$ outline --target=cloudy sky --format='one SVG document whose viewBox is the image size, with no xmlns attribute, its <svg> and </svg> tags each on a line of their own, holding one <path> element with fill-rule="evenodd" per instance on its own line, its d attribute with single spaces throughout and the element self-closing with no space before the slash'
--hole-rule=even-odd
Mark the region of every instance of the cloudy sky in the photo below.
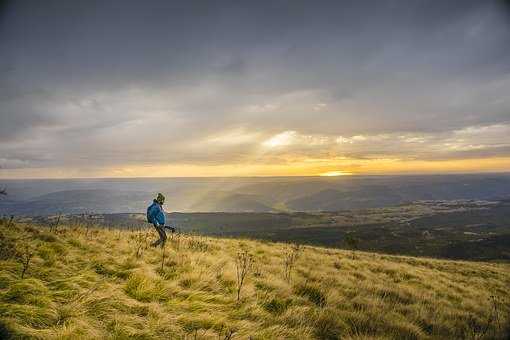
<svg viewBox="0 0 510 340">
<path fill-rule="evenodd" d="M 55 1 L 1 1 L 0 10 L 0 177 L 236 176 L 458 172 L 510 171 L 510 8 L 507 1 L 452 1 L 436 0 L 368 1 Z"/>
</svg>

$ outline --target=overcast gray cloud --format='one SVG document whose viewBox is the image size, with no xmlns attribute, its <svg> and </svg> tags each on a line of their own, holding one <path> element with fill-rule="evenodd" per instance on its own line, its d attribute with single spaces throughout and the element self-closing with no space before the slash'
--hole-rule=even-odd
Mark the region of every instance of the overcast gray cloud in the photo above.
<svg viewBox="0 0 510 340">
<path fill-rule="evenodd" d="M 206 165 L 244 162 L 277 163 L 299 158 L 350 158 L 354 159 L 393 158 L 420 160 L 439 160 L 510 156 L 510 7 L 502 1 L 288 1 L 229 2 L 178 1 L 7 1 L 0 10 L 0 160 L 4 174 L 11 169 L 107 167 L 152 164 L 185 164 Z"/>
</svg>

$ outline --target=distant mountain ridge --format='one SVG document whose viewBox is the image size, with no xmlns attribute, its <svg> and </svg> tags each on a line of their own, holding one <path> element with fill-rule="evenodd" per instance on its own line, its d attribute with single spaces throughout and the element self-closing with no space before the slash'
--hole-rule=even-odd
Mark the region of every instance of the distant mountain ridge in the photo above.
<svg viewBox="0 0 510 340">
<path fill-rule="evenodd" d="M 61 212 L 71 214 L 92 212 L 99 213 L 142 213 L 158 191 L 163 192 L 167 197 L 166 207 L 168 211 L 196 212 L 264 212 L 287 211 L 332 211 L 392 206 L 419 200 L 492 199 L 510 198 L 510 174 L 483 174 L 481 175 L 407 176 L 348 176 L 336 178 L 305 177 L 285 178 L 275 178 L 171 179 L 143 179 L 57 180 L 3 181 L 10 195 L 0 200 L 0 214 L 31 215 L 47 215 Z"/>
</svg>

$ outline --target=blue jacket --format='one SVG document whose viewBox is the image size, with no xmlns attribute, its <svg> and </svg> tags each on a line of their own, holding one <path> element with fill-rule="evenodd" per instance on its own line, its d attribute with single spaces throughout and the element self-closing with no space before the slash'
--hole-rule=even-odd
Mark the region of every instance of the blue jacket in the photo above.
<svg viewBox="0 0 510 340">
<path fill-rule="evenodd" d="M 147 209 L 147 219 L 149 223 L 160 225 L 165 225 L 166 220 L 165 219 L 165 214 L 163 209 L 161 205 L 154 200 L 154 201 Z"/>
</svg>

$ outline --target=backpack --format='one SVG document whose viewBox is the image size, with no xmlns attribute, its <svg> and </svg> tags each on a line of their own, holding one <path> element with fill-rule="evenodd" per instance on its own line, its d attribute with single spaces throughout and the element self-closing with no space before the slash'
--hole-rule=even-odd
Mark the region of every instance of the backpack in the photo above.
<svg viewBox="0 0 510 340">
<path fill-rule="evenodd" d="M 154 204 L 153 202 L 147 209 L 146 216 L 147 219 L 147 223 L 153 224 L 152 208 Z"/>
</svg>

